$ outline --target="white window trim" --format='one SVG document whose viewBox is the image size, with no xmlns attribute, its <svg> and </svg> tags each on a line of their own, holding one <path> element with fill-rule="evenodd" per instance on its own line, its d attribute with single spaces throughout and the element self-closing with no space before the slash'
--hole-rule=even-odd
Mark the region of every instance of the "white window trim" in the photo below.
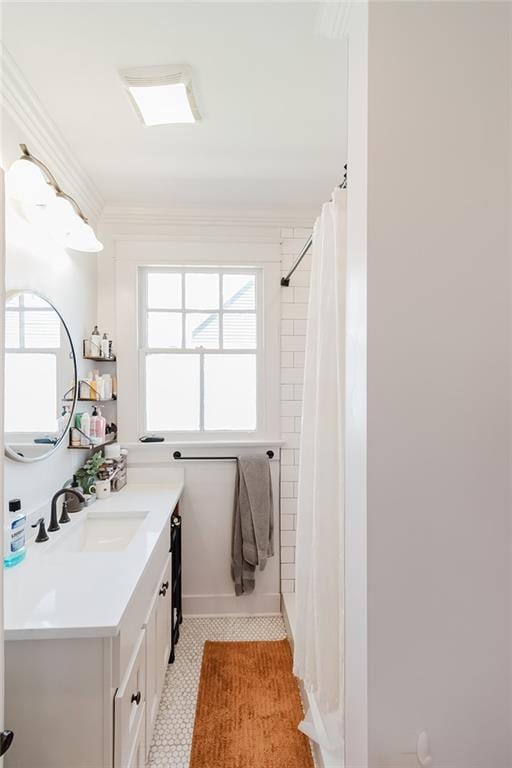
<svg viewBox="0 0 512 768">
<path fill-rule="evenodd" d="M 119 439 L 125 443 L 136 443 L 144 433 L 141 417 L 142 392 L 138 374 L 139 364 L 138 269 L 146 266 L 186 268 L 190 267 L 257 268 L 261 270 L 261 279 L 263 314 L 262 323 L 262 382 L 259 390 L 261 419 L 256 432 L 193 432 L 164 434 L 166 445 L 195 444 L 204 446 L 210 444 L 256 444 L 265 441 L 274 443 L 279 440 L 280 345 L 280 270 L 279 251 L 274 244 L 250 243 L 179 243 L 175 241 L 157 242 L 138 240 L 130 243 L 116 242 L 115 268 L 117 333 L 118 419 Z"/>
<path fill-rule="evenodd" d="M 138 267 L 138 284 L 139 347 L 138 362 L 139 388 L 139 406 L 138 422 L 144 435 L 148 433 L 146 418 L 146 377 L 145 372 L 147 355 L 156 354 L 200 355 L 202 368 L 205 355 L 251 354 L 256 358 L 257 397 L 256 406 L 256 428 L 252 430 L 204 430 L 204 376 L 201 374 L 200 399 L 200 421 L 201 427 L 197 430 L 177 431 L 157 430 L 158 434 L 165 437 L 169 441 L 199 438 L 209 440 L 240 440 L 256 438 L 261 434 L 264 417 L 263 378 L 264 361 L 263 350 L 263 333 L 264 313 L 262 289 L 263 275 L 261 267 L 203 266 L 189 264 L 180 266 L 165 266 L 161 265 Z M 253 310 L 236 310 L 240 314 L 255 314 L 257 321 L 257 341 L 255 349 L 232 349 L 156 348 L 147 346 L 147 315 L 149 310 L 147 302 L 147 276 L 150 272 L 173 273 L 183 275 L 187 273 L 208 273 L 217 275 L 246 273 L 256 275 L 255 306 Z M 184 307 L 178 312 L 182 314 L 207 310 L 188 310 Z M 230 312 L 224 312 L 219 300 L 219 317 Z M 222 321 L 219 325 L 219 336 L 222 336 Z"/>
</svg>

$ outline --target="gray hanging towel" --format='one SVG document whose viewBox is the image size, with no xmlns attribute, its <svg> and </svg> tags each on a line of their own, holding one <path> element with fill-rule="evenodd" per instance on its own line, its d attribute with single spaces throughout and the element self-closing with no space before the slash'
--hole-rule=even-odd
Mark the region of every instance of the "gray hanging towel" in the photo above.
<svg viewBox="0 0 512 768">
<path fill-rule="evenodd" d="M 267 456 L 247 456 L 238 458 L 233 521 L 231 574 L 235 585 L 236 595 L 253 592 L 255 584 L 255 572 L 257 565 L 262 571 L 265 567 L 267 558 L 273 556 L 273 507 L 272 484 L 269 460 Z"/>
</svg>

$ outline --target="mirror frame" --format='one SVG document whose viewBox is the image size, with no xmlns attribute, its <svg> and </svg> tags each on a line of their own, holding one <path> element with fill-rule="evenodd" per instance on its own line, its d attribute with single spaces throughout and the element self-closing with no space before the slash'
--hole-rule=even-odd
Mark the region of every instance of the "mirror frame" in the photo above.
<svg viewBox="0 0 512 768">
<path fill-rule="evenodd" d="M 71 358 L 73 367 L 75 383 L 73 400 L 71 401 L 70 419 L 66 428 L 61 436 L 48 452 L 39 456 L 31 457 L 20 456 L 17 452 L 13 450 L 5 443 L 4 446 L 4 453 L 10 459 L 20 463 L 30 464 L 47 459 L 52 456 L 62 443 L 68 434 L 69 427 L 72 423 L 75 412 L 78 396 L 79 384 L 78 380 L 77 363 L 75 350 L 69 329 L 64 319 L 53 303 L 43 294 L 29 288 L 22 289 L 13 289 L 6 292 L 4 299 L 4 316 L 5 314 L 5 303 L 10 299 L 24 293 L 30 293 L 45 301 L 54 311 L 58 316 L 63 327 L 69 343 L 71 351 Z"/>
</svg>

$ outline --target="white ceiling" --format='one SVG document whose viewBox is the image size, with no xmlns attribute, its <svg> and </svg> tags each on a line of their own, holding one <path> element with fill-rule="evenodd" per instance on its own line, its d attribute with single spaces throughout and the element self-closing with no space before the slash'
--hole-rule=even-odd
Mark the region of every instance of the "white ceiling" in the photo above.
<svg viewBox="0 0 512 768">
<path fill-rule="evenodd" d="M 311 210 L 317 208 L 341 179 L 346 155 L 346 51 L 343 41 L 328 39 L 315 33 L 318 3 L 92 3 L 4 3 L 2 40 L 107 204 L 170 207 Z M 196 125 L 146 127 L 141 124 L 120 83 L 118 70 L 139 66 L 183 63 L 192 66 L 197 103 L 204 119 Z"/>
</svg>

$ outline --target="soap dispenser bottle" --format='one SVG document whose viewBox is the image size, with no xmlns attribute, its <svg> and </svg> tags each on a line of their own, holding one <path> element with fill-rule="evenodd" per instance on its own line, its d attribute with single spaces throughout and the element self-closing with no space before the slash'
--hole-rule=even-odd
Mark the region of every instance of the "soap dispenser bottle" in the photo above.
<svg viewBox="0 0 512 768">
<path fill-rule="evenodd" d="M 5 532 L 4 563 L 4 567 L 9 568 L 15 566 L 24 559 L 26 554 L 25 541 L 25 536 L 26 516 L 21 510 L 21 503 L 20 499 L 13 499 L 9 501 L 8 510 L 8 528 Z"/>
</svg>

